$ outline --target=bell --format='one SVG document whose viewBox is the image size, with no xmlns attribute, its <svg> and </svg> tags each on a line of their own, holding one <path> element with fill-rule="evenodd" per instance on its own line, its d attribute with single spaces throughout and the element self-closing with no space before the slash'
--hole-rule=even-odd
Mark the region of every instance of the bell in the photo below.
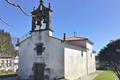
<svg viewBox="0 0 120 80">
<path fill-rule="evenodd" d="M 44 19 L 43 23 L 46 23 L 46 19 Z"/>
<path fill-rule="evenodd" d="M 39 22 L 38 20 L 36 25 L 40 25 L 40 20 Z"/>
</svg>

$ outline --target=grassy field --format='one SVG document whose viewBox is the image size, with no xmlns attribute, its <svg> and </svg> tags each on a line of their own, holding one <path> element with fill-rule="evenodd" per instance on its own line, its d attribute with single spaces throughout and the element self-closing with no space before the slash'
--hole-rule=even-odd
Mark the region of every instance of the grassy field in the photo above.
<svg viewBox="0 0 120 80">
<path fill-rule="evenodd" d="M 93 80 L 118 80 L 117 76 L 111 71 L 106 71 L 101 73 Z"/>
<path fill-rule="evenodd" d="M 5 73 L 6 72 L 2 73 L 4 72 L 1 73 L 0 71 L 0 78 L 5 78 L 17 76 L 17 74 L 13 72 Z"/>
</svg>

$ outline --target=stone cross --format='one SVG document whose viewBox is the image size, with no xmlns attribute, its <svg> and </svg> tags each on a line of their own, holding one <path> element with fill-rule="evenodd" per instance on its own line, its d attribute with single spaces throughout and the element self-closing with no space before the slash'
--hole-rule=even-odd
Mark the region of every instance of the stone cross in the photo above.
<svg viewBox="0 0 120 80">
<path fill-rule="evenodd" d="M 42 46 L 45 44 L 41 43 L 36 43 L 38 44 L 34 44 L 37 46 L 33 49 L 37 52 L 37 55 L 42 55 L 43 51 L 44 53 L 45 47 Z"/>
</svg>

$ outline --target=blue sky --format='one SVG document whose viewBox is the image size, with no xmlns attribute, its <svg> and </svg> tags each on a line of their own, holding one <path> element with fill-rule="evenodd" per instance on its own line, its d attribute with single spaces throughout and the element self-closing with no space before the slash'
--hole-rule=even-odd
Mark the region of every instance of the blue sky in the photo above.
<svg viewBox="0 0 120 80">
<path fill-rule="evenodd" d="M 52 26 L 54 31 L 54 36 L 59 37 L 57 38 L 62 38 L 64 32 L 68 34 L 66 35 L 69 37 L 75 35 L 72 33 L 76 32 L 77 34 L 77 36 L 86 37 L 90 39 L 90 40 L 94 42 L 94 50 L 98 51 L 97 52 L 111 40 L 113 40 L 119 38 L 120 38 L 120 0 L 45 0 L 45 4 L 47 5 L 49 1 L 51 2 L 52 6 L 53 13 L 52 18 Z M 27 33 L 31 30 L 31 17 L 25 15 L 18 9 L 4 2 L 4 0 L 0 0 L 0 17 L 1 17 L 8 22 L 8 23 L 13 26 L 8 26 L 1 22 L 0 23 L 0 28 L 4 29 L 9 32 L 10 32 L 12 36 L 17 37 L 21 37 Z M 35 5 L 36 8 L 37 7 L 39 3 L 39 0 L 10 0 L 21 5 L 26 12 L 30 13 Z"/>
</svg>

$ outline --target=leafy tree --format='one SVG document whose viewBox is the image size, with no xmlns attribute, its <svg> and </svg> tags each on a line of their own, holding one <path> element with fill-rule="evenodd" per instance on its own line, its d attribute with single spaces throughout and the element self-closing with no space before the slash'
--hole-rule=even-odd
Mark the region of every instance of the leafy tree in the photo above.
<svg viewBox="0 0 120 80">
<path fill-rule="evenodd" d="M 120 79 L 120 39 L 116 39 L 118 40 L 112 41 L 106 45 L 107 46 L 100 50 L 102 51 L 99 52 L 99 56 L 100 66 L 104 66 L 106 68 L 111 70 L 116 74 L 119 79 Z"/>
<path fill-rule="evenodd" d="M 16 52 L 12 43 L 11 37 L 9 33 L 5 32 L 3 31 L 5 30 L 0 30 L 0 56 L 3 57 L 15 57 L 16 56 Z"/>
</svg>

